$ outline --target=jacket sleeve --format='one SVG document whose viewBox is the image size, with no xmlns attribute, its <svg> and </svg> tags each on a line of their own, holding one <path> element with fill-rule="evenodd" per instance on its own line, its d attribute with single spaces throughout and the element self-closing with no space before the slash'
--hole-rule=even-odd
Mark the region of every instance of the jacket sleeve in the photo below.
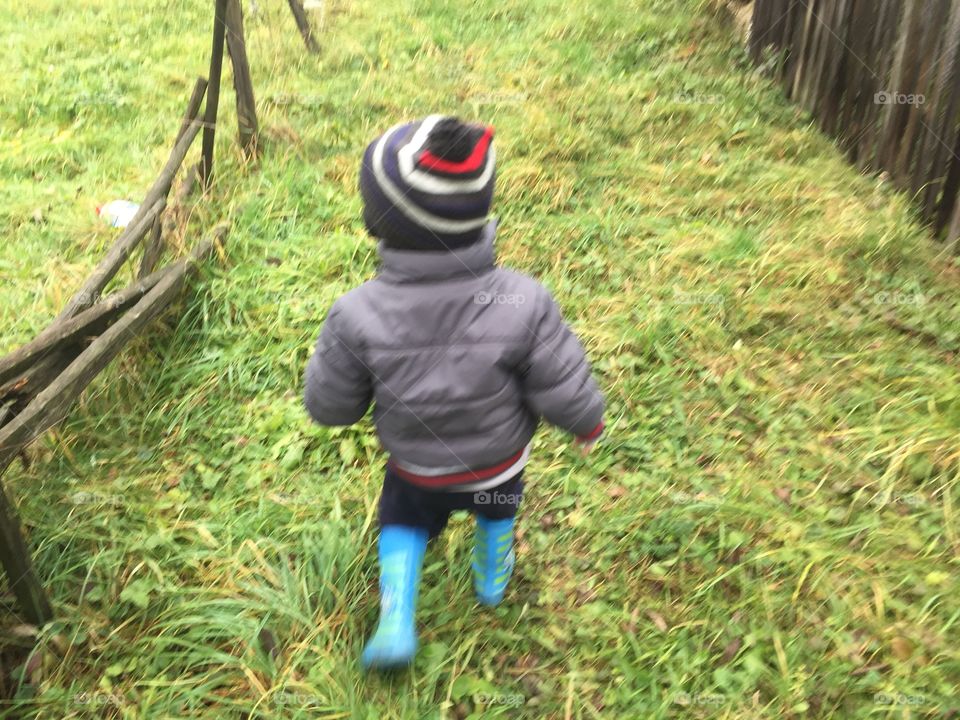
<svg viewBox="0 0 960 720">
<path fill-rule="evenodd" d="M 564 321 L 554 300 L 544 289 L 538 298 L 530 330 L 530 345 L 525 362 L 521 365 L 521 379 L 526 405 L 535 413 L 547 421 L 573 434 L 583 442 L 593 441 L 601 434 L 603 427 L 604 400 L 593 377 L 582 345 Z"/>
<path fill-rule="evenodd" d="M 340 306 L 335 302 L 329 313 L 306 370 L 304 400 L 307 410 L 315 422 L 325 425 L 350 425 L 361 419 L 370 405 L 372 392 L 371 373 L 361 359 L 355 342 L 350 336 L 349 323 L 345 321 Z"/>
</svg>

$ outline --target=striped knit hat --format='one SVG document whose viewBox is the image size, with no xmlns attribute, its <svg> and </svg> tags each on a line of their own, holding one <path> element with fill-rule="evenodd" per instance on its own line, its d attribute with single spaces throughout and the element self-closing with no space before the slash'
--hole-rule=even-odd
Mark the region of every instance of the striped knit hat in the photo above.
<svg viewBox="0 0 960 720">
<path fill-rule="evenodd" d="M 463 123 L 456 118 L 432 115 L 422 120 L 395 126 L 367 146 L 360 173 L 360 188 L 364 203 L 364 221 L 369 232 L 390 248 L 414 250 L 442 250 L 463 247 L 477 240 L 487 220 L 492 201 L 495 175 L 495 154 L 492 142 L 494 132 L 492 127 Z"/>
</svg>

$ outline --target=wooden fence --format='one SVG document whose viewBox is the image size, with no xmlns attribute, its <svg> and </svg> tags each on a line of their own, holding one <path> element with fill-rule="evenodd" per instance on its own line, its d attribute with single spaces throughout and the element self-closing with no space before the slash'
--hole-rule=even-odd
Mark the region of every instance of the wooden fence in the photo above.
<svg viewBox="0 0 960 720">
<path fill-rule="evenodd" d="M 255 156 L 258 148 L 258 125 L 245 45 L 240 0 L 215 0 L 210 78 L 198 78 L 178 130 L 169 159 L 140 204 L 140 208 L 60 314 L 33 341 L 0 358 L 0 476 L 28 444 L 64 418 L 84 389 L 149 322 L 169 308 L 196 264 L 212 254 L 227 233 L 226 225 L 219 225 L 183 258 L 173 259 L 162 268 L 155 269 L 166 248 L 172 250 L 175 244 L 168 242 L 184 219 L 184 206 L 195 184 L 208 188 L 213 170 L 215 134 L 223 51 L 226 44 L 233 69 L 240 143 L 247 156 Z M 52 608 L 33 565 L 13 502 L 0 482 L 0 561 L 25 620 L 38 627 L 52 618 Z M 139 266 L 138 280 L 106 296 L 105 291 L 122 266 L 140 245 L 144 247 Z M 203 129 L 203 140 L 200 161 L 184 173 L 168 207 L 168 196 L 194 139 Z"/>
<path fill-rule="evenodd" d="M 753 60 L 770 64 L 789 96 L 812 114 L 824 131 L 835 136 L 852 161 L 863 170 L 887 171 L 896 185 L 913 196 L 923 220 L 944 236 L 952 251 L 960 246 L 960 0 L 755 0 L 749 44 Z"/>
</svg>

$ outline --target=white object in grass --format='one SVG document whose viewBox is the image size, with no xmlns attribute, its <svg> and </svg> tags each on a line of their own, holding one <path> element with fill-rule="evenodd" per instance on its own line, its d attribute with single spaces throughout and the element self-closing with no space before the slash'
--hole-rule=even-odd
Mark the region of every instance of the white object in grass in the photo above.
<svg viewBox="0 0 960 720">
<path fill-rule="evenodd" d="M 140 207 L 140 204 L 127 200 L 115 200 L 97 207 L 97 214 L 106 222 L 113 227 L 117 227 L 122 228 L 127 226 L 133 218 Z"/>
</svg>

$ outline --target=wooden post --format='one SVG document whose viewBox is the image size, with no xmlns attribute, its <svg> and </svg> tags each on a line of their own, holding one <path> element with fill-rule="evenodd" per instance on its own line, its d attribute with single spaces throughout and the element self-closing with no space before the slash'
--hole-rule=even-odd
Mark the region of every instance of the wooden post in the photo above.
<svg viewBox="0 0 960 720">
<path fill-rule="evenodd" d="M 233 69 L 233 78 L 235 91 L 240 145 L 248 157 L 256 157 L 258 141 L 258 125 L 253 88 L 245 45 L 241 0 L 228 0 L 226 11 L 226 42 Z"/>
<path fill-rule="evenodd" d="M 314 37 L 305 11 L 300 0 L 287 0 L 308 51 L 314 54 L 318 54 L 320 49 Z"/>
<path fill-rule="evenodd" d="M 199 176 L 204 189 L 208 188 L 212 177 L 215 133 L 219 96 L 226 23 L 226 8 L 227 0 L 215 0 L 215 5 L 213 35 L 206 103 L 204 118 L 204 125 Z"/>
<path fill-rule="evenodd" d="M 20 530 L 19 518 L 9 502 L 2 485 L 0 485 L 0 558 L 13 592 L 27 621 L 39 627 L 52 619 L 52 611 L 45 592 L 35 573 L 29 552 Z"/>
</svg>

